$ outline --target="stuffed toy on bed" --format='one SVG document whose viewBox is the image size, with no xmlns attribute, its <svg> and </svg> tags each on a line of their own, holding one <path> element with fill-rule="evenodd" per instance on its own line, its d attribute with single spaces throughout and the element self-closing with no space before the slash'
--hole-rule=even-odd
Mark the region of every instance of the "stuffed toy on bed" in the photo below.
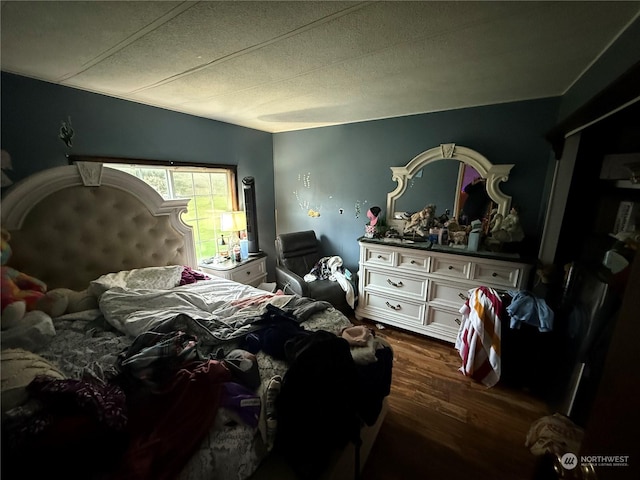
<svg viewBox="0 0 640 480">
<path fill-rule="evenodd" d="M 47 287 L 45 283 L 38 279 L 17 270 L 7 265 L 12 252 L 9 242 L 10 238 L 10 233 L 2 228 L 0 249 L 1 259 L 1 327 L 2 331 L 29 324 L 33 324 L 35 320 L 40 320 L 61 315 L 66 311 L 68 304 L 68 297 L 58 291 L 47 292 Z"/>
</svg>

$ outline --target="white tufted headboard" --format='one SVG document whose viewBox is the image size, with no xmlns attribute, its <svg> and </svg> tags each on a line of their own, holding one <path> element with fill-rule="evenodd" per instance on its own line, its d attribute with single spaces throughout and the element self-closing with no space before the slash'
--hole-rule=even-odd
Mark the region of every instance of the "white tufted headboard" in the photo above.
<svg viewBox="0 0 640 480">
<path fill-rule="evenodd" d="M 63 287 L 79 290 L 85 289 L 91 281 L 103 274 L 136 268 L 179 264 L 195 267 L 196 263 L 192 229 L 181 220 L 181 213 L 186 211 L 188 200 L 165 200 L 154 190 L 141 180 L 124 172 L 88 163 L 53 168 L 36 173 L 15 185 L 2 200 L 2 227 L 10 232 L 13 253 L 9 263 L 12 267 L 43 280 L 49 289 Z"/>
</svg>

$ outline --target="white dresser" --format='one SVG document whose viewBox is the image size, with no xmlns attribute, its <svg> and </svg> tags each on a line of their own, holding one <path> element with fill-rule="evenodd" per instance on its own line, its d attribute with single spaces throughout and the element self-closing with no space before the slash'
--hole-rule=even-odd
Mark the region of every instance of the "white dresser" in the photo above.
<svg viewBox="0 0 640 480">
<path fill-rule="evenodd" d="M 358 319 L 365 318 L 450 342 L 455 342 L 461 318 L 459 310 L 464 303 L 469 290 L 481 286 L 486 286 L 501 290 L 516 290 L 526 288 L 532 265 L 510 258 L 501 259 L 499 254 L 484 255 L 480 253 L 473 255 L 449 251 L 445 248 L 429 250 L 421 249 L 417 243 L 409 247 L 399 243 L 387 243 L 381 240 L 360 239 L 359 279 L 359 299 L 355 314 Z"/>
</svg>

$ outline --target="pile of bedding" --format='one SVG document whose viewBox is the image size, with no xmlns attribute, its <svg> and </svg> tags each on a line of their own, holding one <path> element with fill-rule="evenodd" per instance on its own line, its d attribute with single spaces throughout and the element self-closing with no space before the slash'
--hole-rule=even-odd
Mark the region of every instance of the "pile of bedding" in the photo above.
<svg viewBox="0 0 640 480">
<path fill-rule="evenodd" d="M 305 338 L 312 332 L 329 332 L 338 339 L 351 324 L 346 317 L 327 303 L 288 295 L 278 295 L 219 278 L 207 279 L 191 272 L 186 284 L 183 266 L 148 268 L 102 276 L 91 284 L 88 291 L 97 299 L 99 307 L 54 318 L 55 334 L 47 345 L 33 353 L 17 349 L 3 351 L 3 477 L 61 473 L 67 478 L 197 479 L 206 478 L 249 478 L 274 445 L 277 429 L 276 401 L 291 364 L 290 340 Z M 12 386 L 11 402 L 4 402 L 9 390 L 5 381 L 18 366 L 15 356 L 40 367 Z M 375 352 L 382 349 L 380 344 L 351 345 L 352 350 L 366 348 L 375 355 L 367 363 L 376 362 Z M 388 393 L 388 384 L 376 392 L 381 398 Z"/>
</svg>

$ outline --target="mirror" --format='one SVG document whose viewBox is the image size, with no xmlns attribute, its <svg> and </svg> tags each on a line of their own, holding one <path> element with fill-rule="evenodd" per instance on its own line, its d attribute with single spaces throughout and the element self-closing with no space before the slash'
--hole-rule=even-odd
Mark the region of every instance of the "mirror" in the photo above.
<svg viewBox="0 0 640 480">
<path fill-rule="evenodd" d="M 394 212 L 408 212 L 412 213 L 423 209 L 427 203 L 437 205 L 437 214 L 441 214 L 448 210 L 453 214 L 456 210 L 457 191 L 460 162 L 433 162 L 418 170 L 412 178 L 408 179 L 405 191 L 396 201 Z"/>
<path fill-rule="evenodd" d="M 504 194 L 499 187 L 500 183 L 508 180 L 509 173 L 513 165 L 493 165 L 486 157 L 471 149 L 453 144 L 443 144 L 419 154 L 404 167 L 391 167 L 393 180 L 398 184 L 394 191 L 387 193 L 387 225 L 401 231 L 404 224 L 400 214 L 404 212 L 414 213 L 429 204 L 436 204 L 436 216 L 444 214 L 446 210 L 450 210 L 450 216 L 458 216 L 462 207 L 471 198 L 464 190 L 475 178 L 481 187 L 475 189 L 478 196 L 494 203 L 499 213 L 506 217 L 511 205 L 511 197 Z"/>
</svg>

